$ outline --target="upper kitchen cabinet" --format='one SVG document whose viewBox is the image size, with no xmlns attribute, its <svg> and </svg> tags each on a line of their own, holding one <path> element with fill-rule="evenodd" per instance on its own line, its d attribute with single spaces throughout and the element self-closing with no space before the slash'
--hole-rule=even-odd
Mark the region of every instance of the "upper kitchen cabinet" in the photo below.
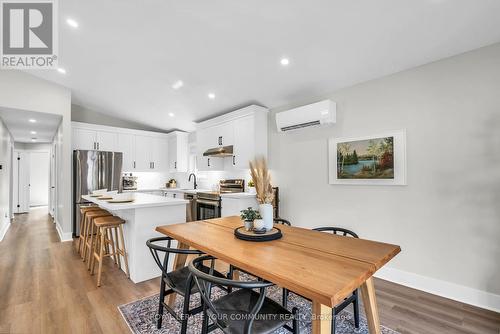
<svg viewBox="0 0 500 334">
<path fill-rule="evenodd" d="M 123 171 L 128 172 L 137 171 L 136 150 L 136 136 L 132 134 L 126 133 L 118 133 L 118 138 L 117 151 L 123 153 L 123 160 L 122 167 Z"/>
<path fill-rule="evenodd" d="M 198 170 L 216 170 L 249 169 L 249 161 L 253 159 L 257 156 L 262 156 L 267 158 L 268 137 L 267 132 L 267 122 L 268 110 L 263 107 L 252 105 L 198 124 L 197 135 L 198 159 Z M 209 156 L 204 156 L 205 151 Z"/>
<path fill-rule="evenodd" d="M 106 131 L 101 131 L 93 130 L 85 128 L 73 127 L 73 137 L 72 144 L 74 150 L 89 150 L 112 151 L 116 151 L 116 149 L 118 138 L 117 133 L 110 132 Z"/>
<path fill-rule="evenodd" d="M 176 131 L 169 134 L 168 141 L 168 170 L 171 172 L 188 172 L 188 161 L 189 153 L 188 138 L 189 134 L 184 132 Z"/>
<path fill-rule="evenodd" d="M 157 171 L 165 172 L 169 170 L 168 141 L 168 135 L 160 133 L 96 125 L 84 123 L 72 122 L 73 134 L 72 142 L 74 150 L 95 150 L 121 152 L 123 153 L 123 165 L 122 169 L 124 172 Z"/>
</svg>

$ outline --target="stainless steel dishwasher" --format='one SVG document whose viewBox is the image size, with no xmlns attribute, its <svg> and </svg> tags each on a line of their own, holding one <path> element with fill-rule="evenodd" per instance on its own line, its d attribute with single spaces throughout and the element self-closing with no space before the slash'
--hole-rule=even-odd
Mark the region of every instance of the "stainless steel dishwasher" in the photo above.
<svg viewBox="0 0 500 334">
<path fill-rule="evenodd" d="M 184 199 L 188 200 L 189 202 L 187 205 L 186 216 L 186 220 L 187 222 L 194 221 L 198 220 L 197 215 L 197 198 L 196 194 L 192 194 L 186 193 L 184 195 Z"/>
</svg>

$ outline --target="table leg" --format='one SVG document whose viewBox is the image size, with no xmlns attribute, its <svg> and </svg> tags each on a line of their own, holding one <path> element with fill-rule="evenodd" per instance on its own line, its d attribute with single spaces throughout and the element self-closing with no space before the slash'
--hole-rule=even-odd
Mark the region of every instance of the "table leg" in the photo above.
<svg viewBox="0 0 500 334">
<path fill-rule="evenodd" d="M 369 331 L 370 334 L 380 334 L 380 322 L 378 313 L 378 309 L 376 301 L 375 289 L 374 287 L 373 278 L 369 278 L 360 288 L 366 315 Z"/>
<path fill-rule="evenodd" d="M 312 310 L 312 334 L 331 334 L 332 326 L 332 308 L 313 301 Z"/>
<path fill-rule="evenodd" d="M 181 268 L 185 266 L 187 259 L 188 255 L 182 254 L 176 254 L 175 257 L 173 266 L 173 270 L 176 270 Z M 177 294 L 173 293 L 168 296 L 168 299 L 167 304 L 172 308 L 174 307 Z M 189 249 L 189 245 L 179 242 L 177 248 L 182 249 Z"/>
</svg>

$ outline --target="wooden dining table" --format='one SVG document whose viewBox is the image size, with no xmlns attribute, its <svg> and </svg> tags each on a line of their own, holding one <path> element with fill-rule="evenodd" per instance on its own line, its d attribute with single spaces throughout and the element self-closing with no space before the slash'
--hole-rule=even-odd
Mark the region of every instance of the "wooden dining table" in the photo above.
<svg viewBox="0 0 500 334">
<path fill-rule="evenodd" d="M 283 237 L 275 241 L 258 242 L 244 241 L 234 237 L 234 229 L 243 224 L 239 216 L 189 222 L 156 227 L 157 231 L 178 241 L 181 248 L 195 248 L 284 288 L 288 289 L 312 301 L 312 334 L 331 334 L 331 326 L 332 308 L 339 304 L 355 290 L 360 288 L 370 333 L 380 333 L 380 326 L 373 280 L 373 274 L 398 254 L 401 250 L 399 246 L 390 244 L 335 235 L 303 228 L 282 225 L 276 226 L 282 231 Z M 179 268 L 185 265 L 186 257 L 178 256 L 173 267 Z"/>
</svg>

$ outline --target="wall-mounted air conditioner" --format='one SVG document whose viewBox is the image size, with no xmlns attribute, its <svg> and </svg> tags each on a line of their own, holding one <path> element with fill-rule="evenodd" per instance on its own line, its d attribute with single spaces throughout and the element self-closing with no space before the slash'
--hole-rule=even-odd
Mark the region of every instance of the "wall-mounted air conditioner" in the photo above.
<svg viewBox="0 0 500 334">
<path fill-rule="evenodd" d="M 326 100 L 285 111 L 276 114 L 276 121 L 278 132 L 284 132 L 297 129 L 314 126 L 333 124 L 336 122 L 336 103 L 330 100 Z"/>
</svg>

